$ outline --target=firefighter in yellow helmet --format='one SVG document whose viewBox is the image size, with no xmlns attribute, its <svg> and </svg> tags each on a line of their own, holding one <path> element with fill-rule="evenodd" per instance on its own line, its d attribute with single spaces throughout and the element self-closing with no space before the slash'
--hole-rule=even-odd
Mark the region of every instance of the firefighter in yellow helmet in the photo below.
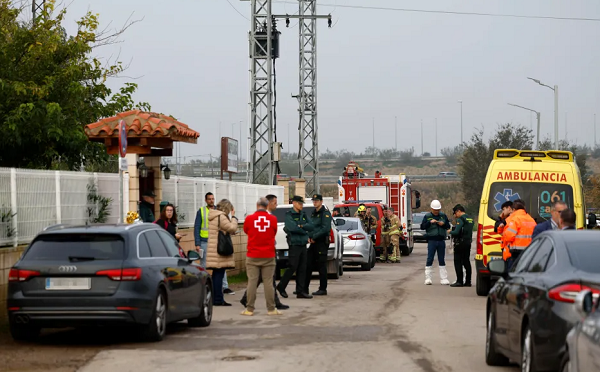
<svg viewBox="0 0 600 372">
<path fill-rule="evenodd" d="M 392 256 L 389 258 L 392 263 L 398 262 L 396 263 L 401 263 L 401 255 L 399 247 L 400 241 L 400 235 L 402 231 L 401 223 L 398 217 L 394 214 L 394 210 L 390 207 L 386 212 L 390 221 L 391 225 L 389 233 L 390 239 L 393 246 Z"/>
</svg>

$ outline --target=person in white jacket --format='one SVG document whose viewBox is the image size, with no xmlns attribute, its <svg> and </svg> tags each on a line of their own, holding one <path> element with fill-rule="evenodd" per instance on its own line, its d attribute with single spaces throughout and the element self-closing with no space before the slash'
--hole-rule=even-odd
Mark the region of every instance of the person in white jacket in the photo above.
<svg viewBox="0 0 600 372">
<path fill-rule="evenodd" d="M 441 211 L 442 207 L 438 200 L 431 201 L 431 211 L 425 215 L 420 226 L 426 233 L 426 237 L 428 244 L 428 251 L 425 272 L 425 285 L 432 285 L 433 261 L 437 252 L 439 267 L 441 285 L 450 285 L 445 264 L 446 237 L 447 231 L 450 227 L 449 218 Z"/>
</svg>

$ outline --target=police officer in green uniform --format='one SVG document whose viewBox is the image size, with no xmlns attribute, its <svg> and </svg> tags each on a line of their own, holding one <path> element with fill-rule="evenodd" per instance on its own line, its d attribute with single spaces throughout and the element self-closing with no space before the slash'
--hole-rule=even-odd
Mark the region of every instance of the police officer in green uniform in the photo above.
<svg viewBox="0 0 600 372">
<path fill-rule="evenodd" d="M 293 208 L 286 213 L 285 218 L 284 233 L 286 231 L 289 249 L 289 265 L 276 288 L 282 298 L 288 298 L 286 288 L 294 273 L 297 273 L 296 286 L 296 292 L 297 298 L 303 298 L 308 299 L 312 298 L 305 286 L 306 282 L 307 250 L 307 246 L 309 239 L 308 232 L 313 231 L 313 226 L 303 210 L 304 199 L 300 196 L 294 196 L 292 199 Z"/>
<path fill-rule="evenodd" d="M 456 218 L 456 227 L 452 230 L 448 230 L 448 233 L 453 237 L 454 251 L 454 264 L 457 278 L 456 282 L 450 285 L 452 287 L 471 287 L 471 279 L 472 271 L 470 261 L 470 255 L 474 220 L 466 214 L 465 209 L 462 205 L 458 204 L 453 209 L 453 213 Z M 463 266 L 466 272 L 466 276 L 463 282 Z"/>
<path fill-rule="evenodd" d="M 311 294 L 317 296 L 327 295 L 327 254 L 329 249 L 331 224 L 332 219 L 331 214 L 323 204 L 323 197 L 319 194 L 314 194 L 312 198 L 313 204 L 315 208 L 311 216 L 311 222 L 313 227 L 313 231 L 309 233 L 309 241 L 310 245 L 307 253 L 307 269 L 305 289 L 308 293 L 313 270 L 317 269 L 319 275 L 320 283 L 319 290 Z"/>
</svg>

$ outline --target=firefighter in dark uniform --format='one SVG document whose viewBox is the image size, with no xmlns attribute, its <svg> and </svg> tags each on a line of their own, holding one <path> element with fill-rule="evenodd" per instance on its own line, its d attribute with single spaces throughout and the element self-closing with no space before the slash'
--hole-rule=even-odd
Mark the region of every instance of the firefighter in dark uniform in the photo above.
<svg viewBox="0 0 600 372">
<path fill-rule="evenodd" d="M 330 234 L 332 217 L 330 212 L 323 204 L 323 197 L 319 194 L 314 194 L 312 198 L 313 204 L 315 208 L 311 215 L 311 222 L 313 229 L 309 234 L 309 241 L 310 245 L 308 249 L 307 260 L 308 264 L 307 267 L 306 282 L 304 288 L 309 294 L 308 290 L 313 271 L 317 269 L 320 281 L 319 290 L 311 294 L 317 296 L 327 295 L 327 257 L 330 241 Z"/>
<path fill-rule="evenodd" d="M 452 287 L 471 287 L 471 279 L 472 271 L 470 261 L 470 255 L 472 239 L 474 220 L 466 214 L 465 209 L 462 205 L 458 204 L 453 208 L 453 213 L 456 218 L 456 227 L 452 230 L 447 230 L 453 239 L 454 251 L 454 264 L 457 278 L 456 282 L 450 285 Z M 463 279 L 463 266 L 466 272 L 466 277 Z"/>
</svg>

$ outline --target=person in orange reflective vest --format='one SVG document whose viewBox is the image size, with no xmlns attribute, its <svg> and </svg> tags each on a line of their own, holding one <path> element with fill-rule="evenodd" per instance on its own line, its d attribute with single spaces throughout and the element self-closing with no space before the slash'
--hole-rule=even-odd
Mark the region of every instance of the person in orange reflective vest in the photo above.
<svg viewBox="0 0 600 372">
<path fill-rule="evenodd" d="M 501 209 L 502 211 L 499 217 L 499 219 L 496 223 L 495 227 L 495 231 L 502 236 L 505 228 L 508 224 L 511 215 L 513 211 L 513 201 L 507 201 L 501 205 Z M 509 250 L 506 245 L 502 239 L 501 243 L 501 247 L 503 254 L 503 258 L 506 262 L 510 256 Z"/>
<path fill-rule="evenodd" d="M 524 200 L 517 200 L 513 202 L 513 212 L 507 220 L 507 226 L 503 228 L 502 239 L 504 247 L 503 258 L 507 261 L 509 269 L 513 263 L 527 247 L 530 243 L 532 239 L 532 235 L 536 225 L 537 225 L 534 219 L 526 212 Z"/>
</svg>

